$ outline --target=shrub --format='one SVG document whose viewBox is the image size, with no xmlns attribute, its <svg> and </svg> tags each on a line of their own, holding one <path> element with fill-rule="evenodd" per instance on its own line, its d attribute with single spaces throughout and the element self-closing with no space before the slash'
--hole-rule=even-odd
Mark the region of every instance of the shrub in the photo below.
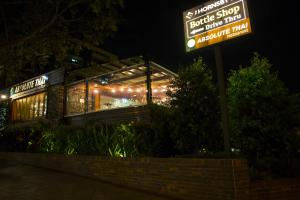
<svg viewBox="0 0 300 200">
<path fill-rule="evenodd" d="M 41 136 L 44 127 L 48 126 L 48 122 L 44 120 L 39 120 L 41 121 L 33 121 L 31 122 L 14 124 L 10 125 L 4 130 L 0 133 L 0 150 L 3 151 L 22 151 L 22 152 L 26 151 L 33 152 L 38 151 L 39 147 L 39 143 Z"/>
<path fill-rule="evenodd" d="M 167 157 L 175 155 L 176 153 L 174 146 L 174 142 L 171 137 L 171 133 L 173 128 L 172 113 L 169 107 L 162 106 L 153 104 L 148 106 L 150 113 L 150 123 L 140 123 L 134 124 L 135 131 L 139 138 L 138 147 L 139 153 L 146 156 L 163 157 Z"/>
<path fill-rule="evenodd" d="M 212 74 L 201 58 L 200 58 L 191 65 L 184 69 L 179 73 L 179 77 L 174 80 L 171 87 L 173 92 L 169 91 L 171 109 L 173 112 L 173 116 L 172 121 L 173 127 L 171 131 L 171 134 L 174 141 L 176 150 L 181 154 L 193 154 L 200 151 L 211 152 L 221 151 L 222 147 L 222 139 L 220 123 L 220 113 L 219 102 L 217 92 L 212 80 Z"/>
<path fill-rule="evenodd" d="M 297 153 L 299 146 L 298 140 L 295 134 L 294 128 L 299 124 L 299 97 L 289 95 L 287 89 L 279 79 L 276 73 L 271 72 L 271 65 L 266 58 L 260 58 L 257 54 L 253 57 L 250 67 L 242 68 L 237 71 L 233 71 L 228 79 L 229 83 L 228 87 L 229 107 L 232 131 L 232 143 L 234 147 L 240 149 L 242 153 L 246 155 L 251 165 L 258 168 L 268 168 L 272 171 L 281 171 L 275 168 L 282 166 L 287 166 Z M 284 167 L 280 169 L 284 170 Z"/>
</svg>

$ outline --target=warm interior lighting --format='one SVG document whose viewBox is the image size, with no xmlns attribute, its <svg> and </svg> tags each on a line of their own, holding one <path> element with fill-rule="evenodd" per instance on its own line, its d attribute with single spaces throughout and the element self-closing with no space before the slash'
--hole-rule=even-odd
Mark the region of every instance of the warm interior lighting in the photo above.
<svg viewBox="0 0 300 200">
<path fill-rule="evenodd" d="M 67 115 L 78 114 L 82 114 L 86 112 L 93 112 L 134 106 L 147 105 L 147 94 L 146 96 L 147 88 L 146 86 L 147 78 L 146 74 L 141 70 L 146 70 L 146 66 L 135 66 L 137 67 L 117 71 L 113 74 L 103 75 L 94 78 L 88 81 L 88 87 L 83 81 L 74 85 L 70 85 L 67 89 Z M 153 103 L 162 104 L 166 99 L 166 92 L 170 84 L 171 75 L 166 75 L 158 68 L 151 68 L 151 86 L 153 93 Z M 87 94 L 86 90 L 90 91 Z"/>
<path fill-rule="evenodd" d="M 129 71 L 124 71 L 126 72 L 122 72 L 123 74 L 128 75 L 133 75 L 133 73 Z"/>
<path fill-rule="evenodd" d="M 156 77 L 160 77 L 165 76 L 163 74 L 159 73 L 154 73 L 153 76 Z"/>
<path fill-rule="evenodd" d="M 7 99 L 7 95 L 1 95 L 1 99 Z"/>
<path fill-rule="evenodd" d="M 142 67 L 138 67 L 138 69 L 143 70 L 147 69 L 146 68 L 145 66 L 140 66 Z"/>
</svg>

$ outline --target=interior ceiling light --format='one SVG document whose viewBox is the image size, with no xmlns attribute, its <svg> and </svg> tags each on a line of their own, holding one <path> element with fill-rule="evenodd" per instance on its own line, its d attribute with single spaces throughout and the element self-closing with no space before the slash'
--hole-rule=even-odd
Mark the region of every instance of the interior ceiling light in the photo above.
<svg viewBox="0 0 300 200">
<path fill-rule="evenodd" d="M 96 94 L 100 93 L 99 92 L 99 90 L 95 89 L 93 92 Z"/>
</svg>

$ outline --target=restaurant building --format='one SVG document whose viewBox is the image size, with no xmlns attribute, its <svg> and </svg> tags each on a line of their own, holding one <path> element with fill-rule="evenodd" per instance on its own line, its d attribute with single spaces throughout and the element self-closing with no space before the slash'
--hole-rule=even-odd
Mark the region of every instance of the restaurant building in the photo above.
<svg viewBox="0 0 300 200">
<path fill-rule="evenodd" d="M 26 122 L 41 119 L 47 119 L 51 121 L 59 123 L 61 122 L 73 124 L 83 124 L 88 122 L 95 121 L 110 123 L 129 121 L 146 121 L 148 117 L 146 105 L 152 102 L 158 104 L 163 104 L 167 99 L 166 92 L 171 80 L 177 75 L 152 61 L 146 62 L 140 57 L 131 58 L 115 61 L 69 72 L 62 68 L 38 76 L 17 84 L 0 92 L 1 116 L 0 123 L 13 123 Z"/>
</svg>

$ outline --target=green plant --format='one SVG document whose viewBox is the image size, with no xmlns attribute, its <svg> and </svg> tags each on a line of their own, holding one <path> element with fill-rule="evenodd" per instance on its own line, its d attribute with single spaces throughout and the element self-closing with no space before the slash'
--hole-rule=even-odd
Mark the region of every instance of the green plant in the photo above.
<svg viewBox="0 0 300 200">
<path fill-rule="evenodd" d="M 55 140 L 54 142 L 55 136 L 51 130 L 44 130 L 42 134 L 41 141 L 40 140 L 41 144 L 41 151 L 46 152 L 55 152 L 54 147 L 55 149 Z"/>
<path fill-rule="evenodd" d="M 110 146 L 109 149 L 109 153 L 111 157 L 126 157 L 126 152 L 123 151 L 122 153 L 122 150 L 119 145 L 120 144 L 116 144 L 115 146 L 111 148 Z"/>
<path fill-rule="evenodd" d="M 130 124 L 110 125 L 99 125 L 95 124 L 82 127 L 75 126 L 69 125 L 63 125 L 44 131 L 41 140 L 41 150 L 44 152 L 61 153 L 69 155 L 74 154 L 79 154 L 98 155 L 105 156 L 124 157 L 133 156 L 137 155 L 137 151 L 136 146 L 137 139 L 135 136 L 134 130 Z"/>
<path fill-rule="evenodd" d="M 139 140 L 139 136 L 135 133 L 134 127 L 130 124 L 121 124 L 116 127 L 112 136 L 112 142 L 110 150 L 110 154 L 114 153 L 112 154 L 118 157 L 132 157 L 137 155 L 138 151 L 136 146 Z"/>
</svg>

